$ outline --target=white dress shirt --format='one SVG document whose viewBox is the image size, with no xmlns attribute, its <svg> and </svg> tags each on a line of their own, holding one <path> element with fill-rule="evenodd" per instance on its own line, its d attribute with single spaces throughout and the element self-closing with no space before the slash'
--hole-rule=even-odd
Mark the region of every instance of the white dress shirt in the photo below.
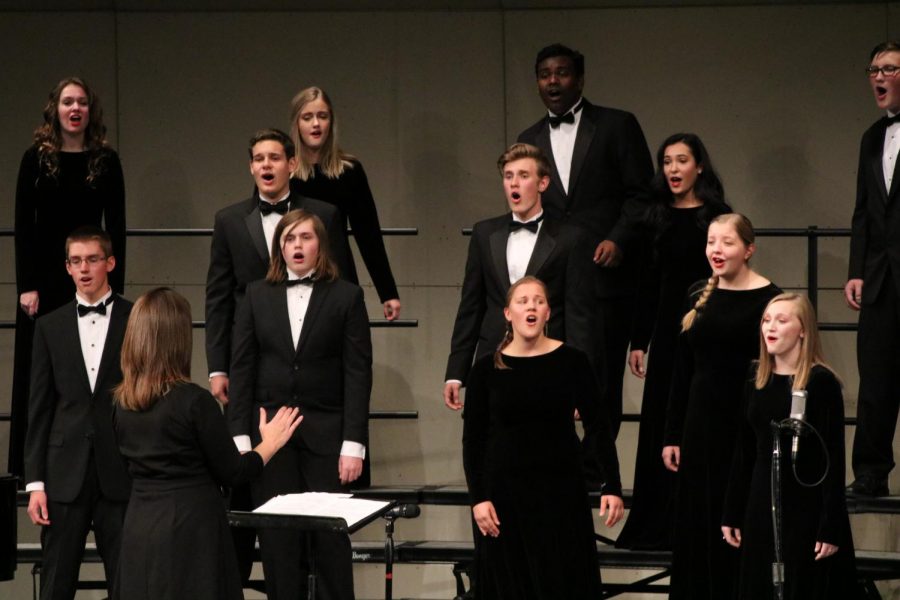
<svg viewBox="0 0 900 600">
<path fill-rule="evenodd" d="M 556 128 L 550 127 L 550 138 L 554 161 L 564 189 L 568 194 L 572 160 L 577 133 L 583 111 L 583 107 L 574 112 L 574 122 L 570 124 L 563 122 Z M 580 98 L 572 107 L 578 107 L 584 99 Z M 558 116 L 553 113 L 548 111 L 549 116 Z"/>
<path fill-rule="evenodd" d="M 886 130 L 884 144 L 882 160 L 883 173 L 886 190 L 890 193 L 898 152 L 900 152 L 900 122 L 896 122 L 888 126 Z M 888 116 L 891 117 L 895 116 L 888 111 Z"/>
<path fill-rule="evenodd" d="M 507 241 L 506 254 L 509 280 L 511 284 L 524 277 L 534 249 L 538 235 L 543 224 L 542 220 L 538 225 L 538 232 L 532 232 L 525 227 L 509 233 Z M 511 219 L 518 222 L 524 222 L 514 212 Z M 527 222 L 533 221 L 541 217 L 542 211 Z"/>
</svg>

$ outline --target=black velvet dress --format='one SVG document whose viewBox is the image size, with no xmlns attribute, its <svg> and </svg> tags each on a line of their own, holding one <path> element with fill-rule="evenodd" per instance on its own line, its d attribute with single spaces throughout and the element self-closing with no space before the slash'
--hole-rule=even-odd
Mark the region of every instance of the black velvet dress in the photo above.
<svg viewBox="0 0 900 600">
<path fill-rule="evenodd" d="M 774 284 L 748 290 L 714 290 L 691 328 L 679 337 L 676 368 L 667 416 L 665 445 L 680 446 L 681 460 L 677 477 L 675 509 L 676 518 L 673 534 L 673 562 L 670 593 L 671 600 L 720 600 L 731 598 L 735 590 L 738 571 L 738 551 L 725 544 L 721 534 L 722 510 L 736 441 L 742 397 L 750 363 L 758 356 L 760 319 L 768 301 L 781 292 Z"/>
<path fill-rule="evenodd" d="M 348 220 L 361 255 L 382 302 L 399 297 L 384 245 L 375 202 L 364 169 L 358 161 L 353 161 L 351 167 L 345 169 L 341 176 L 335 179 L 329 178 L 323 174 L 318 165 L 314 166 L 314 175 L 305 182 L 295 178 L 291 180 L 291 189 L 306 197 L 324 201 L 336 206 L 342 214 L 346 225 Z M 341 276 L 354 283 L 359 283 L 354 265 L 354 273 Z M 347 256 L 353 256 L 348 246 Z"/>
<path fill-rule="evenodd" d="M 133 488 L 123 527 L 118 576 L 113 600 L 173 600 L 187 598 L 194 600 L 231 600 L 243 598 L 235 551 L 225 515 L 226 505 L 219 486 L 246 482 L 262 473 L 263 463 L 257 452 L 239 453 L 230 435 L 219 405 L 207 391 L 192 383 L 179 384 L 143 413 L 115 407 L 114 424 L 121 452 L 128 462 Z"/>
<path fill-rule="evenodd" d="M 670 548 L 674 501 L 675 474 L 666 469 L 661 460 L 667 407 L 674 368 L 676 348 L 689 287 L 700 279 L 708 279 L 711 271 L 705 252 L 707 228 L 698 218 L 702 207 L 679 209 L 668 207 L 668 225 L 656 241 L 655 258 L 651 267 L 642 274 L 635 322 L 632 330 L 631 349 L 649 351 L 645 359 L 646 376 L 644 383 L 634 480 L 633 502 L 625 525 L 615 545 L 622 548 L 659 550 Z"/>
<path fill-rule="evenodd" d="M 604 470 L 604 492 L 620 496 L 621 490 L 616 452 L 591 366 L 584 352 L 564 345 L 544 355 L 532 357 L 504 357 L 508 370 L 495 369 L 491 354 L 476 361 L 467 382 L 463 442 L 464 464 L 472 505 L 488 500 L 493 503 L 500 523 L 498 538 L 486 537 L 477 545 L 478 599 L 599 599 L 600 582 L 591 512 L 581 462 L 588 455 L 597 455 Z M 577 407 L 582 415 L 585 432 L 584 440 L 579 442 L 572 414 Z"/>
<path fill-rule="evenodd" d="M 122 170 L 118 155 L 111 149 L 102 149 L 103 169 L 93 182 L 86 182 L 90 156 L 88 152 L 60 152 L 57 177 L 51 177 L 39 166 L 37 149 L 33 146 L 23 154 L 18 173 L 14 222 L 16 281 L 17 296 L 35 290 L 39 296 L 38 318 L 74 300 L 75 286 L 65 267 L 65 239 L 73 230 L 84 225 L 103 226 L 112 238 L 116 267 L 109 277 L 113 291 L 123 293 L 125 277 L 125 196 Z M 19 308 L 16 312 L 15 360 L 11 406 L 12 420 L 10 440 L 9 467 L 12 473 L 22 475 L 22 451 L 25 435 L 34 321 Z"/>
<path fill-rule="evenodd" d="M 805 420 L 817 430 L 822 437 L 830 460 L 830 467 L 823 483 L 815 487 L 803 487 L 795 480 L 790 461 L 791 433 L 782 433 L 782 541 L 786 600 L 851 600 L 858 597 L 855 587 L 855 557 L 844 491 L 845 474 L 844 413 L 840 384 L 828 369 L 816 365 L 807 384 L 808 397 Z M 723 525 L 740 528 L 742 535 L 738 599 L 743 600 L 765 600 L 774 598 L 771 574 L 774 552 L 770 497 L 773 438 L 770 423 L 788 418 L 791 405 L 791 377 L 776 374 L 765 388 L 757 391 L 752 382 L 747 385 L 740 429 L 723 516 Z M 801 436 L 797 459 L 797 472 L 802 481 L 812 484 L 821 477 L 825 468 L 823 449 L 817 438 L 812 435 Z M 838 553 L 816 562 L 814 550 L 817 540 L 838 546 Z"/>
</svg>

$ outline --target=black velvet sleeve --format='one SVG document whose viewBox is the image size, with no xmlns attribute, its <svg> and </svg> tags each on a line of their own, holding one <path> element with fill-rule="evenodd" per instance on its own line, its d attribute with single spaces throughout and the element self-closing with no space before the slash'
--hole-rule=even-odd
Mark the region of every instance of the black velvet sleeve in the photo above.
<svg viewBox="0 0 900 600">
<path fill-rule="evenodd" d="M 487 442 L 490 433 L 489 420 L 490 422 L 488 380 L 492 366 L 493 356 L 486 356 L 476 362 L 469 374 L 466 384 L 467 389 L 465 397 L 463 437 L 463 464 L 469 491 L 471 506 L 490 499 L 485 478 L 485 466 Z"/>
<path fill-rule="evenodd" d="M 351 197 L 346 207 L 348 220 L 361 255 L 369 272 L 382 303 L 388 300 L 400 298 L 385 248 L 375 202 L 364 169 L 360 163 L 356 162 L 345 173 L 351 189 Z"/>
<path fill-rule="evenodd" d="M 116 266 L 109 276 L 110 284 L 113 290 L 120 294 L 124 294 L 126 266 L 126 242 L 127 236 L 125 191 L 123 171 L 118 154 L 113 150 L 107 149 L 104 156 L 103 186 L 104 226 L 110 236 L 116 261 Z"/>
<path fill-rule="evenodd" d="M 15 242 L 16 285 L 18 294 L 38 290 L 38 270 L 36 266 L 34 249 L 38 246 L 36 223 L 36 182 L 39 175 L 39 168 L 36 150 L 32 147 L 27 150 L 23 155 L 18 173 L 15 201 L 14 232 Z"/>
<path fill-rule="evenodd" d="M 622 490 L 618 458 L 614 439 L 608 419 L 608 411 L 601 403 L 602 397 L 587 356 L 583 353 L 577 352 L 572 355 L 572 380 L 575 381 L 574 389 L 583 391 L 576 396 L 576 406 L 582 419 L 584 434 L 582 445 L 589 470 L 588 483 L 593 484 L 594 475 L 590 468 L 596 464 L 597 476 L 601 481 L 601 490 L 603 494 L 622 496 Z"/>
<path fill-rule="evenodd" d="M 738 528 L 742 527 L 753 470 L 756 459 L 756 436 L 750 424 L 748 417 L 748 410 L 756 392 L 755 387 L 755 367 L 752 378 L 745 385 L 741 408 L 739 415 L 738 436 L 733 456 L 731 469 L 723 507 L 722 525 Z"/>
<path fill-rule="evenodd" d="M 843 398 L 840 383 L 831 371 L 823 367 L 814 367 L 807 387 L 809 395 L 807 403 L 808 418 L 810 422 L 819 432 L 824 440 L 826 449 L 830 458 L 830 468 L 822 485 L 823 507 L 816 540 L 840 546 L 848 537 L 849 519 L 846 505 L 845 486 L 845 439 Z"/>
<path fill-rule="evenodd" d="M 217 402 L 208 392 L 198 387 L 190 399 L 190 421 L 196 433 L 198 443 L 215 480 L 221 485 L 232 486 L 248 482 L 256 477 L 262 472 L 263 466 L 262 456 L 253 451 L 243 454 L 239 452 L 232 438 L 229 434 L 227 424 Z"/>
</svg>

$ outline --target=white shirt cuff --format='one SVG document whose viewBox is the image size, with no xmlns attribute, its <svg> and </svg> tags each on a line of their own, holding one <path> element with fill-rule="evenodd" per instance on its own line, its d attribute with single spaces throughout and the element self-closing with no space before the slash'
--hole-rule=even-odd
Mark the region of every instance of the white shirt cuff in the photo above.
<svg viewBox="0 0 900 600">
<path fill-rule="evenodd" d="M 357 442 L 346 440 L 344 440 L 341 448 L 340 455 L 358 458 L 365 459 L 365 455 L 366 449 L 364 445 Z"/>
<path fill-rule="evenodd" d="M 244 452 L 248 452 L 252 450 L 251 440 L 249 435 L 238 435 L 233 438 L 238 450 L 243 453 Z"/>
<path fill-rule="evenodd" d="M 227 372 L 212 372 L 208 375 L 210 380 L 214 377 L 219 376 L 223 376 L 227 377 L 228 376 Z"/>
<path fill-rule="evenodd" d="M 27 484 L 25 488 L 25 492 L 41 491 L 45 491 L 44 482 L 42 481 L 35 481 Z"/>
<path fill-rule="evenodd" d="M 445 381 L 445 384 L 454 383 L 456 383 L 462 385 L 463 382 L 461 380 L 453 379 L 449 379 Z"/>
</svg>

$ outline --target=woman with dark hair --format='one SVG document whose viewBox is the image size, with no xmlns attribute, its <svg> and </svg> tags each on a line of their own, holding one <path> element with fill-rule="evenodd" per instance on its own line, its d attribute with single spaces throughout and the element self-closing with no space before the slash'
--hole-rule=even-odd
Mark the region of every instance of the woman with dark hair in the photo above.
<svg viewBox="0 0 900 600">
<path fill-rule="evenodd" d="M 510 286 L 504 311 L 508 330 L 496 353 L 477 359 L 468 378 L 464 413 L 463 458 L 474 519 L 483 539 L 476 546 L 477 598 L 517 600 L 586 600 L 602 597 L 591 511 L 581 464 L 587 457 L 602 466 L 604 483 L 600 514 L 609 528 L 624 515 L 616 449 L 590 362 L 583 352 L 544 335 L 550 312 L 545 284 L 528 275 Z M 572 416 L 576 409 L 581 413 L 585 435 L 579 441 Z"/>
<path fill-rule="evenodd" d="M 20 309 L 17 313 L 12 411 L 13 429 L 11 437 L 10 464 L 12 472 L 21 474 L 21 443 L 24 439 L 24 417 L 29 391 L 31 345 L 34 329 L 33 320 L 71 301 L 75 291 L 74 285 L 65 268 L 65 239 L 71 231 L 85 225 L 102 226 L 111 236 L 117 268 L 109 277 L 114 292 L 123 293 L 125 268 L 125 197 L 122 170 L 118 156 L 108 145 L 100 100 L 83 79 L 70 77 L 59 82 L 51 91 L 43 112 L 44 123 L 34 131 L 33 145 L 24 153 L 19 169 L 15 205 L 15 244 L 16 282 Z"/>
<path fill-rule="evenodd" d="M 240 454 L 230 436 L 219 405 L 209 392 L 189 381 L 192 345 L 191 310 L 187 300 L 169 288 L 157 288 L 140 297 L 133 307 L 124 338 L 121 357 L 123 379 L 115 392 L 114 426 L 121 454 L 126 458 L 133 485 L 123 527 L 118 576 L 112 597 L 116 600 L 237 600 L 243 597 L 237 561 L 225 516 L 225 502 L 220 486 L 233 486 L 259 476 L 264 466 L 290 438 L 302 419 L 297 408 L 280 407 L 267 422 L 265 412 L 259 413 L 259 444 L 249 452 Z"/>
<path fill-rule="evenodd" d="M 679 133 L 666 138 L 657 152 L 657 171 L 651 182 L 652 200 L 645 219 L 646 236 L 653 240 L 651 265 L 642 273 L 638 297 L 639 303 L 632 331 L 629 365 L 634 375 L 645 380 L 635 470 L 633 503 L 623 529 L 616 542 L 617 547 L 635 549 L 669 549 L 673 512 L 674 476 L 660 463 L 659 455 L 663 442 L 665 419 L 680 323 L 688 289 L 693 282 L 710 277 L 710 267 L 705 255 L 707 228 L 712 218 L 731 211 L 724 199 L 723 188 L 704 145 L 698 136 L 690 133 Z"/>
<path fill-rule="evenodd" d="M 307 492 L 348 493 L 350 484 L 360 477 L 368 439 L 368 418 L 372 376 L 372 353 L 370 331 L 361 287 L 340 278 L 330 256 L 326 230 L 320 218 L 304 210 L 292 210 L 280 219 L 273 234 L 270 267 L 265 279 L 249 284 L 236 317 L 231 368 L 231 391 L 228 409 L 229 424 L 238 447 L 247 449 L 256 441 L 256 419 L 260 408 L 270 411 L 281 404 L 300 407 L 306 421 L 250 488 L 254 506 L 260 506 L 276 495 Z M 348 535 L 328 532 L 301 532 L 279 529 L 258 530 L 268 597 L 274 600 L 304 598 L 307 592 L 306 534 L 312 537 L 318 573 L 317 588 L 322 596 L 333 600 L 353 599 L 352 553 Z"/>
<path fill-rule="evenodd" d="M 348 220 L 358 247 L 383 305 L 385 319 L 393 320 L 399 317 L 401 306 L 397 289 L 385 249 L 374 199 L 362 164 L 353 156 L 343 151 L 338 144 L 338 125 L 331 100 L 323 90 L 317 87 L 309 87 L 299 92 L 292 101 L 291 124 L 291 135 L 298 152 L 297 166 L 293 174 L 292 189 L 303 196 L 324 201 L 337 206 L 342 213 L 345 224 Z M 341 273 L 342 277 L 354 283 L 358 282 L 349 246 L 345 254 L 351 257 L 352 273 Z"/>
<path fill-rule="evenodd" d="M 805 420 L 819 435 L 805 435 L 796 453 L 787 452 L 793 434 L 788 430 L 780 433 L 783 450 L 781 487 L 782 515 L 780 523 L 784 572 L 784 600 L 853 600 L 861 597 L 856 582 L 854 549 L 845 496 L 845 451 L 844 408 L 840 381 L 824 360 L 814 309 L 807 297 L 792 292 L 775 296 L 767 306 L 759 328 L 759 359 L 746 383 L 734 458 L 723 512 L 722 533 L 727 544 L 741 549 L 738 600 L 763 600 L 775 598 L 771 572 L 775 558 L 771 508 L 772 424 L 784 421 L 792 411 L 792 392 L 806 391 Z"/>
<path fill-rule="evenodd" d="M 731 598 L 735 590 L 738 570 L 738 552 L 726 544 L 721 535 L 722 510 L 737 434 L 741 397 L 751 362 L 758 354 L 759 321 L 768 302 L 781 291 L 776 286 L 749 266 L 755 250 L 755 235 L 749 219 L 737 213 L 719 215 L 708 226 L 706 253 L 712 272 L 712 277 L 692 288 L 690 309 L 682 319 L 672 386 L 667 414 L 662 458 L 666 468 L 677 474 L 672 550 L 671 600 L 718 600 Z"/>
</svg>

